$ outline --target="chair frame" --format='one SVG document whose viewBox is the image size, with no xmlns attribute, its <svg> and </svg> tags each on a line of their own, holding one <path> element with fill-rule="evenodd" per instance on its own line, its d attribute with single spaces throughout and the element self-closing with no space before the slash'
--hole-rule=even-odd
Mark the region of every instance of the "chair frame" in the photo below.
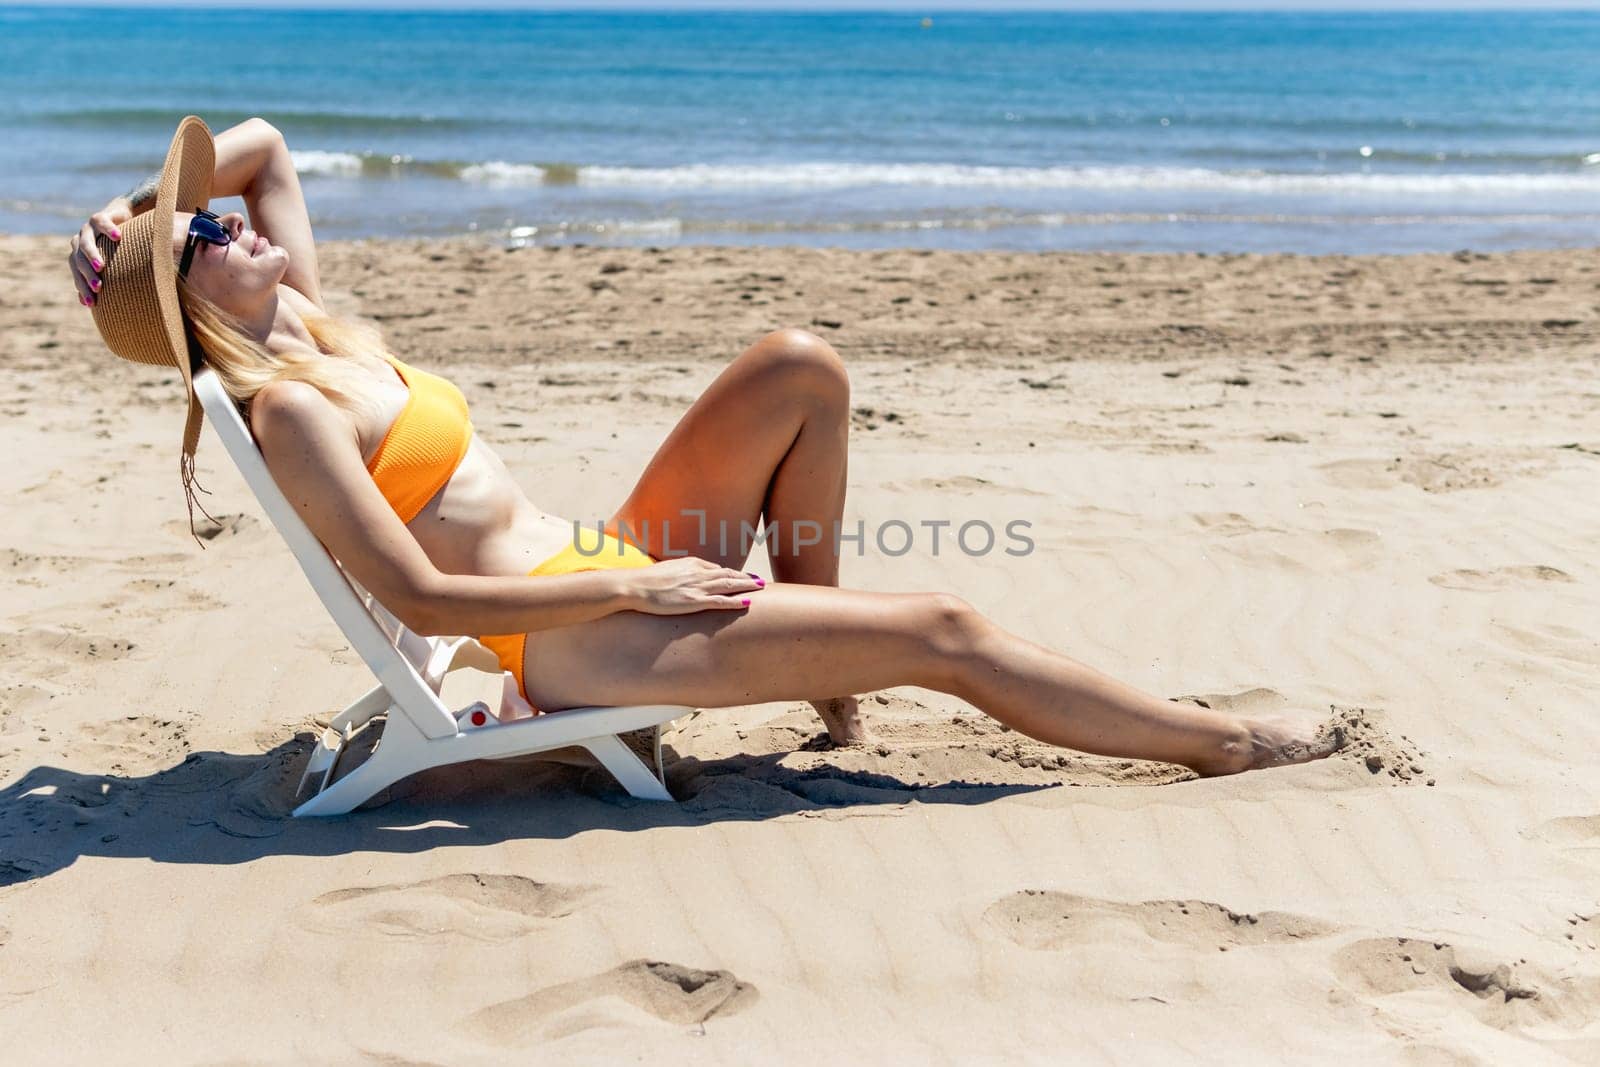
<svg viewBox="0 0 1600 1067">
<path fill-rule="evenodd" d="M 315 794 L 294 810 L 295 817 L 345 814 L 397 780 L 422 770 L 470 760 L 508 758 L 576 745 L 587 749 L 631 795 L 645 800 L 672 801 L 665 785 L 661 753 L 661 726 L 693 710 L 680 704 L 582 708 L 535 715 L 493 653 L 471 637 L 425 637 L 411 631 L 346 572 L 307 527 L 275 483 L 243 417 L 212 370 L 205 368 L 194 376 L 194 385 L 211 425 L 331 616 L 376 678 L 378 684 L 333 717 L 308 761 L 296 796 L 314 781 Z M 495 715 L 480 701 L 452 712 L 440 698 L 443 682 L 449 672 L 468 667 L 502 675 L 501 707 Z M 340 778 L 333 777 L 350 742 L 380 716 L 384 719 L 383 733 L 366 761 Z M 655 770 L 648 767 L 616 735 L 653 727 Z"/>
</svg>

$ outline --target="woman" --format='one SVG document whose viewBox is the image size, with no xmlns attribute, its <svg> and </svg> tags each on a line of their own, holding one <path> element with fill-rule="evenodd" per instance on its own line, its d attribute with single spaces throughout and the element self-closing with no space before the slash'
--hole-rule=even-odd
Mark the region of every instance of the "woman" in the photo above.
<svg viewBox="0 0 1600 1067">
<path fill-rule="evenodd" d="M 331 319 L 323 306 L 311 226 L 289 151 L 277 130 L 257 118 L 212 137 L 198 118 L 181 124 L 161 175 L 92 216 L 72 243 L 73 277 L 108 346 L 123 358 L 178 367 L 190 396 L 180 468 L 189 497 L 200 418 L 190 370 L 208 364 L 244 410 L 270 471 L 310 528 L 359 582 L 418 634 L 482 634 L 534 707 L 547 712 L 583 705 L 670 703 L 706 707 L 807 698 L 837 744 L 867 739 L 854 694 L 907 683 L 959 696 L 1012 728 L 1047 743 L 1105 755 L 1169 761 L 1211 776 L 1327 756 L 1337 744 L 1310 713 L 1245 718 L 1158 698 L 1007 632 L 953 595 L 876 593 L 841 589 L 836 544 L 782 546 L 773 556 L 773 584 L 746 573 L 741 547 L 721 544 L 713 531 L 757 526 L 837 528 L 845 494 L 849 413 L 847 375 L 828 343 L 797 328 L 768 334 L 734 360 L 683 416 L 607 526 L 602 551 L 573 543 L 572 525 L 532 503 L 468 421 L 465 403 L 453 385 L 392 358 L 373 333 Z M 203 211 L 212 196 L 242 195 L 249 217 Z"/>
</svg>

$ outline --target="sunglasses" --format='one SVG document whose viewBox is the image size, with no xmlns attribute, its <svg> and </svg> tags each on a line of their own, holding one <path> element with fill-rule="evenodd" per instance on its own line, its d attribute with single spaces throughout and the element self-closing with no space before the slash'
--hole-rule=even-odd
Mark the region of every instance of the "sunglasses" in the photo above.
<svg viewBox="0 0 1600 1067">
<path fill-rule="evenodd" d="M 224 246 L 232 242 L 232 236 L 220 221 L 220 217 L 204 208 L 197 207 L 190 223 L 178 270 L 179 277 L 186 279 L 199 243 L 204 242 L 214 245 Z M 182 318 L 190 357 L 191 373 L 197 373 L 203 364 L 204 355 L 186 314 Z"/>
<path fill-rule="evenodd" d="M 234 240 L 230 232 L 221 224 L 219 216 L 203 208 L 197 208 L 190 223 L 178 270 L 179 277 L 186 279 L 187 275 L 200 242 L 221 246 L 229 244 Z"/>
</svg>

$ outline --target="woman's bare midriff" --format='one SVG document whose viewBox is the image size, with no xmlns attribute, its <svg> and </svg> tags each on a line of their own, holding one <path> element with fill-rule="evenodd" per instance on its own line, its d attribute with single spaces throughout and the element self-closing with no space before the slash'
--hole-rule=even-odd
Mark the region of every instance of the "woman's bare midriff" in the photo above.
<svg viewBox="0 0 1600 1067">
<path fill-rule="evenodd" d="M 493 576 L 524 575 L 572 541 L 572 522 L 545 512 L 532 503 L 491 447 L 474 432 L 467 452 L 447 483 L 407 525 L 436 568 L 442 573 Z M 407 390 L 390 365 L 360 358 L 359 363 L 373 375 L 378 412 L 354 417 L 365 463 L 370 460 L 407 400 Z"/>
</svg>

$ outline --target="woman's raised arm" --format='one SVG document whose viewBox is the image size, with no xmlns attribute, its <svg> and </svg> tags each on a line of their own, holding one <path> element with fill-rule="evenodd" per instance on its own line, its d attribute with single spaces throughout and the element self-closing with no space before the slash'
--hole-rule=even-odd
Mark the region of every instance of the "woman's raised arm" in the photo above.
<svg viewBox="0 0 1600 1067">
<path fill-rule="evenodd" d="M 216 158 L 212 197 L 242 196 L 253 228 L 289 253 L 289 266 L 282 281 L 322 308 L 317 258 L 308 211 L 286 142 L 279 131 L 263 119 L 253 118 L 221 132 L 214 138 Z M 158 175 L 152 175 L 128 192 L 109 201 L 104 208 L 90 216 L 74 240 L 70 263 L 82 303 L 91 305 L 100 284 L 95 235 L 102 234 L 114 241 L 120 240 L 119 225 L 150 207 L 155 198 Z M 196 205 L 178 204 L 178 211 L 192 211 Z"/>
</svg>

